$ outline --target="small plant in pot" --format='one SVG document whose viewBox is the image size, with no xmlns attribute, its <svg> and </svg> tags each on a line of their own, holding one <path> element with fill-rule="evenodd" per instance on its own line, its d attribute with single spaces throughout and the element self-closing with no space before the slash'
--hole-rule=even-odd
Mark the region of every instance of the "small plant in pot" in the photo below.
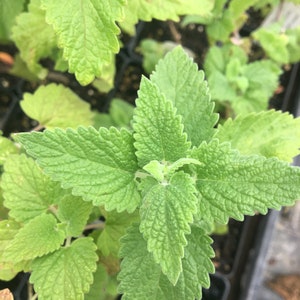
<svg viewBox="0 0 300 300">
<path fill-rule="evenodd" d="M 0 279 L 9 280 L 21 271 L 27 272 L 33 287 L 29 291 L 29 299 L 116 299 L 120 293 L 124 299 L 200 299 L 202 287 L 210 287 L 209 274 L 214 272 L 210 233 L 215 224 L 222 227 L 231 217 L 241 221 L 245 215 L 252 215 L 258 212 L 265 214 L 268 208 L 278 209 L 283 205 L 292 205 L 299 196 L 299 169 L 287 165 L 299 151 L 299 120 L 286 113 L 271 111 L 259 113 L 276 87 L 280 68 L 268 62 L 274 72 L 270 81 L 269 71 L 259 76 L 257 72 L 265 63 L 248 64 L 247 56 L 241 49 L 223 44 L 224 48 L 213 48 L 210 61 L 206 61 L 206 75 L 211 89 L 210 93 L 202 71 L 178 47 L 160 61 L 149 79 L 143 78 L 135 108 L 117 99 L 112 101 L 109 115 L 97 113 L 68 88 L 60 84 L 50 84 L 38 87 L 33 94 L 25 93 L 21 105 L 22 110 L 39 124 L 33 130 L 44 132 L 21 133 L 13 136 L 15 142 L 0 136 L 1 191 L 0 196 Z M 123 1 L 81 1 L 17 0 L 13 4 L 8 1 L 2 2 L 4 26 L 0 27 L 0 39 L 11 37 L 21 54 L 15 58 L 13 73 L 34 81 L 37 85 L 49 82 L 53 73 L 46 68 L 44 58 L 52 59 L 55 72 L 69 70 L 82 85 L 111 88 L 115 71 L 114 54 L 119 50 L 117 21 L 122 30 L 134 33 L 134 25 L 139 19 L 147 21 L 153 18 L 179 20 L 178 15 L 198 13 L 202 16 L 214 16 L 221 21 L 208 25 L 210 34 L 232 15 L 232 23 L 225 36 L 227 43 L 234 25 L 240 25 L 240 13 L 256 2 L 243 3 L 238 0 L 232 0 L 224 17 L 219 18 L 227 1 L 161 1 Z M 225 101 L 231 100 L 237 117 L 219 126 L 213 100 L 222 101 L 226 92 L 231 92 L 233 101 L 226 94 Z M 257 99 L 257 113 L 246 114 L 248 108 L 252 111 Z M 220 65 L 216 57 L 225 62 L 217 75 L 215 71 Z M 255 100 L 238 104 L 237 98 Z M 237 97 L 246 90 L 251 97 Z"/>
<path fill-rule="evenodd" d="M 181 48 L 177 47 L 166 55 L 158 64 L 149 79 L 142 78 L 130 128 L 96 128 L 91 126 L 81 126 L 75 129 L 50 128 L 42 132 L 21 133 L 14 135 L 14 139 L 21 147 L 21 154 L 9 154 L 18 151 L 12 143 L 5 140 L 9 145 L 4 155 L 4 170 L 1 180 L 4 207 L 8 210 L 7 218 L 0 222 L 1 253 L 0 258 L 2 269 L 11 274 L 22 270 L 31 272 L 30 280 L 39 299 L 96 299 L 96 295 L 111 297 L 119 292 L 124 299 L 201 299 L 201 287 L 209 287 L 209 274 L 215 271 L 211 259 L 214 255 L 208 231 L 212 223 L 227 224 L 229 217 L 242 221 L 245 215 L 252 215 L 258 212 L 265 214 L 269 208 L 279 209 L 283 205 L 293 205 L 300 195 L 300 168 L 288 165 L 293 157 L 298 154 L 300 125 L 299 120 L 286 113 L 271 111 L 241 115 L 216 127 L 218 120 L 204 75 Z"/>
</svg>

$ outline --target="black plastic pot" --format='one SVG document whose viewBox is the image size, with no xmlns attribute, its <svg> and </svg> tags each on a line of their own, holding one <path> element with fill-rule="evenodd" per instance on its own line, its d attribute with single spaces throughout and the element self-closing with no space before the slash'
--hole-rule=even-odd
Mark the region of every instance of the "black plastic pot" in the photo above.
<svg viewBox="0 0 300 300">
<path fill-rule="evenodd" d="M 230 284 L 227 278 L 222 275 L 218 273 L 216 273 L 210 276 L 211 280 L 211 285 L 209 289 L 203 289 L 202 294 L 202 300 L 226 300 L 228 296 L 230 289 Z"/>
</svg>

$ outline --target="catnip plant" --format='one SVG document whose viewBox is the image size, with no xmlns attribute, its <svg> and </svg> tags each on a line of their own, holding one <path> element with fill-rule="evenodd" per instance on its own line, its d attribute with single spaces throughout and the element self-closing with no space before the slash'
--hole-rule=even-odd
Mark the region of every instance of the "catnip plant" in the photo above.
<svg viewBox="0 0 300 300">
<path fill-rule="evenodd" d="M 120 128 L 113 127 L 97 129 L 91 126 L 80 126 L 76 129 L 51 128 L 40 132 L 21 133 L 13 136 L 27 153 L 8 155 L 5 161 L 1 184 L 4 200 L 3 204 L 9 212 L 7 219 L 0 222 L 0 264 L 10 270 L 31 272 L 30 280 L 39 299 L 95 299 L 101 295 L 107 299 L 118 293 L 123 294 L 122 299 L 201 299 L 202 287 L 208 288 L 210 284 L 209 274 L 214 272 L 212 241 L 206 229 L 213 223 L 226 224 L 231 217 L 242 221 L 245 215 L 266 214 L 269 208 L 279 209 L 283 205 L 292 205 L 300 195 L 300 168 L 288 165 L 293 157 L 299 153 L 299 142 L 300 122 L 287 113 L 272 111 L 242 115 L 217 127 L 218 118 L 203 73 L 184 52 L 180 46 L 165 55 L 149 78 L 142 78 L 133 114 L 132 127 Z"/>
</svg>

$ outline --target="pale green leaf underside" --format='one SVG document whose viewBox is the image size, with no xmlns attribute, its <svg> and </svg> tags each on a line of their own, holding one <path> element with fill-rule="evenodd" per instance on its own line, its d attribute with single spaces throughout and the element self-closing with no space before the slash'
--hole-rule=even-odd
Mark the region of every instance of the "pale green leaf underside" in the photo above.
<svg viewBox="0 0 300 300">
<path fill-rule="evenodd" d="M 213 1 L 205 0 L 200 2 L 196 0 L 154 0 L 150 1 L 146 0 L 130 0 L 125 7 L 125 18 L 121 25 L 128 33 L 134 34 L 134 25 L 139 22 L 137 20 L 151 21 L 153 18 L 161 20 L 170 20 L 179 21 L 179 15 L 190 14 L 205 15 L 209 14 L 213 6 Z"/>
<path fill-rule="evenodd" d="M 81 238 L 74 241 L 70 246 L 61 248 L 55 252 L 34 260 L 32 264 L 32 274 L 29 281 L 34 284 L 34 288 L 41 300 L 46 299 L 59 300 L 63 299 L 82 300 L 84 299 L 84 293 L 88 292 L 93 279 L 93 273 L 96 269 L 96 261 L 98 258 L 95 252 L 96 246 L 90 238 Z"/>
<path fill-rule="evenodd" d="M 5 164 L 5 171 L 2 178 L 1 187 L 4 193 L 4 206 L 10 209 L 9 215 L 16 220 L 22 222 L 26 222 L 35 217 L 47 211 L 51 204 L 55 203 L 58 199 L 64 195 L 64 191 L 60 187 L 59 183 L 54 182 L 46 175 L 42 171 L 34 161 L 24 155 L 13 155 L 8 157 Z"/>
<path fill-rule="evenodd" d="M 141 219 L 140 229 L 145 239 L 147 240 L 148 250 L 153 253 L 154 258 L 161 266 L 162 271 L 174 285 L 177 282 L 179 275 L 182 270 L 181 259 L 184 254 L 184 248 L 187 244 L 185 235 L 190 233 L 190 224 L 193 220 L 193 215 L 196 211 L 197 207 L 197 200 L 194 194 L 195 190 L 192 179 L 186 173 L 180 172 L 174 174 L 169 181 L 164 181 L 161 183 L 156 182 L 155 180 L 146 178 L 147 181 L 151 180 L 152 187 L 148 188 L 143 198 L 142 205 L 140 209 Z"/>
<path fill-rule="evenodd" d="M 27 65 L 29 70 L 33 73 L 37 75 L 40 79 L 44 79 L 46 76 L 48 71 L 39 63 L 40 59 L 50 56 L 53 50 L 57 48 L 57 42 L 55 34 L 52 28 L 45 21 L 45 13 L 40 8 L 40 0 L 31 0 L 28 8 L 28 12 L 24 12 L 19 15 L 16 20 L 16 25 L 12 29 L 12 37 L 18 48 L 22 59 Z"/>
<path fill-rule="evenodd" d="M 64 197 L 58 202 L 58 206 L 57 217 L 61 222 L 66 224 L 66 235 L 76 237 L 81 234 L 92 210 L 92 203 L 84 201 L 81 197 L 74 196 L 70 193 Z"/>
<path fill-rule="evenodd" d="M 6 249 L 4 256 L 5 259 L 9 261 L 19 262 L 23 260 L 30 260 L 44 255 L 54 251 L 58 249 L 63 242 L 65 238 L 65 232 L 58 228 L 56 220 L 54 216 L 50 214 L 43 214 L 36 217 L 24 225 L 15 236 L 13 240 L 10 244 Z"/>
<path fill-rule="evenodd" d="M 292 115 L 291 115 L 277 111 L 272 110 L 259 113 L 254 113 L 247 115 L 239 115 L 235 120 L 229 119 L 221 126 L 220 125 L 215 136 L 217 138 L 222 142 L 228 141 L 231 143 L 232 147 L 238 149 L 241 153 L 246 155 L 253 154 L 260 154 L 268 158 L 276 156 L 281 160 L 292 162 L 293 157 L 299 154 L 300 142 L 300 118 L 294 119 Z"/>
<path fill-rule="evenodd" d="M 24 0 L 13 0 L 15 1 L 7 0 L 1 0 L 0 3 L 0 21 L 1 19 L 0 26 L 0 40 L 8 40 L 10 39 L 11 29 L 15 21 L 15 19 L 23 9 L 24 7 Z"/>
<path fill-rule="evenodd" d="M 119 43 L 116 35 L 121 31 L 114 22 L 122 17 L 122 7 L 124 4 L 124 0 L 106 0 L 102 1 L 94 0 L 85 0 L 87 1 L 75 0 L 64 1 L 56 0 L 42 0 L 43 7 L 46 11 L 46 21 L 53 26 L 54 30 L 58 36 L 58 43 L 59 47 L 63 48 L 64 58 L 69 62 L 69 71 L 75 74 L 76 78 L 81 84 L 85 85 L 93 81 L 96 75 L 99 77 L 104 66 L 112 62 L 112 53 L 117 53 L 119 50 Z"/>
<path fill-rule="evenodd" d="M 61 182 L 63 188 L 72 188 L 73 195 L 82 196 L 84 200 L 92 201 L 94 205 L 104 205 L 107 211 L 115 209 L 119 212 L 125 210 L 129 212 L 134 211 L 140 201 L 140 196 L 134 179 L 135 173 L 138 169 L 136 159 L 134 152 L 132 135 L 128 131 L 124 130 L 119 131 L 113 127 L 108 130 L 102 127 L 99 132 L 92 127 L 85 128 L 80 126 L 77 130 L 69 129 L 65 130 L 57 129 L 52 131 L 47 130 L 42 133 L 27 133 L 18 135 L 16 138 L 23 145 L 30 155 L 34 156 L 46 173 L 50 175 L 53 180 Z"/>
<path fill-rule="evenodd" d="M 202 231 L 197 228 L 193 228 L 192 233 L 187 236 L 188 244 L 185 249 L 185 255 L 182 261 L 183 271 L 180 275 L 176 285 L 174 287 L 166 276 L 162 273 L 159 265 L 155 263 L 153 255 L 147 251 L 147 245 L 136 225 L 130 228 L 127 235 L 121 241 L 123 245 L 120 254 L 123 259 L 121 265 L 121 271 L 118 277 L 120 281 L 119 292 L 123 294 L 122 299 L 127 300 L 132 299 L 149 300 L 147 299 L 160 300 L 186 299 L 188 300 L 201 299 L 201 288 L 209 286 L 209 278 L 208 273 L 215 271 L 210 259 L 213 255 L 213 251 L 210 246 L 211 240 L 208 236 L 204 235 Z"/>
<path fill-rule="evenodd" d="M 86 126 L 92 125 L 93 114 L 90 109 L 90 105 L 86 102 L 85 102 L 69 89 L 63 86 L 52 83 L 46 86 L 40 86 L 33 94 L 25 93 L 24 98 L 20 103 L 23 110 L 29 117 L 38 121 L 43 126 L 49 129 L 56 127 L 66 128 L 68 127 L 77 128 L 79 125 Z"/>
<path fill-rule="evenodd" d="M 260 156 L 242 156 L 236 150 L 232 150 L 227 143 L 219 144 L 217 140 L 213 140 L 210 144 L 203 143 L 198 149 L 193 149 L 192 157 L 200 160 L 203 164 L 199 166 L 195 166 L 197 175 L 197 180 L 196 185 L 200 195 L 200 214 L 203 219 L 212 220 L 222 223 L 227 223 L 229 216 L 238 220 L 243 220 L 244 215 L 252 215 L 257 211 L 266 215 L 268 208 L 280 209 L 281 205 L 292 205 L 300 196 L 299 186 L 300 182 L 300 170 L 274 158 L 267 159 Z"/>
<path fill-rule="evenodd" d="M 137 101 L 136 102 L 136 108 L 134 112 L 134 120 L 133 127 L 135 132 L 134 134 L 136 153 L 140 166 L 144 166 L 152 160 L 156 160 L 160 162 L 174 162 L 181 158 L 186 156 L 186 153 L 190 146 L 186 139 L 187 139 L 186 134 L 183 133 L 183 127 L 180 116 L 176 115 L 176 110 L 170 101 L 166 100 L 162 92 L 158 90 L 157 86 L 143 76 L 141 83 Z"/>
<path fill-rule="evenodd" d="M 163 60 L 160 61 L 156 67 L 156 71 L 151 76 L 151 81 L 159 87 L 160 91 L 167 99 L 171 101 L 177 109 L 177 113 L 182 116 L 182 121 L 184 125 L 184 129 L 193 145 L 199 146 L 201 142 L 210 140 L 215 131 L 213 127 L 216 123 L 218 119 L 218 115 L 213 112 L 214 104 L 210 100 L 210 95 L 208 91 L 207 83 L 204 79 L 204 75 L 203 71 L 199 71 L 196 64 L 192 61 L 182 49 L 183 48 L 178 47 L 166 55 Z"/>
</svg>

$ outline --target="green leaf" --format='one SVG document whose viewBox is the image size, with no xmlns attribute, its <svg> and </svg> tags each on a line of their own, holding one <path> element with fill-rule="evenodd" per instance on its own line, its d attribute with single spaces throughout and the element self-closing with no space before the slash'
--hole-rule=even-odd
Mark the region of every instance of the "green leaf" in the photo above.
<svg viewBox="0 0 300 300">
<path fill-rule="evenodd" d="M 116 72 L 116 67 L 115 56 L 112 52 L 112 60 L 110 64 L 106 65 L 104 65 L 101 73 L 101 77 L 96 78 L 92 83 L 93 86 L 99 91 L 103 93 L 108 93 L 114 86 L 114 79 Z"/>
<path fill-rule="evenodd" d="M 40 125 L 48 128 L 49 129 L 56 127 L 60 127 L 64 128 L 69 127 L 88 126 L 92 124 L 93 114 L 90 109 L 90 105 L 75 94 L 74 92 L 60 84 L 58 85 L 53 83 L 46 86 L 40 86 L 33 94 L 25 93 L 24 98 L 20 103 L 23 110 L 29 117 L 38 121 Z"/>
<path fill-rule="evenodd" d="M 231 99 L 233 108 L 237 114 L 244 114 L 254 112 L 259 112 L 263 110 L 267 109 L 268 103 L 269 100 L 274 93 L 278 85 L 279 76 L 282 72 L 280 67 L 275 63 L 269 60 L 261 60 L 245 65 L 242 69 L 242 75 L 247 78 L 248 83 L 248 87 L 246 91 L 241 95 L 239 95 L 239 91 L 237 89 L 236 98 Z"/>
<path fill-rule="evenodd" d="M 277 157 L 281 160 L 292 162 L 293 157 L 299 154 L 300 142 L 300 118 L 294 119 L 292 115 L 277 111 L 272 110 L 264 112 L 238 116 L 235 120 L 229 119 L 222 125 L 219 125 L 218 130 L 215 136 L 217 138 L 222 142 L 230 141 L 232 147 L 238 149 L 241 153 L 246 155 L 253 154 L 260 154 L 268 158 L 271 157 Z"/>
<path fill-rule="evenodd" d="M 84 300 L 115 300 L 117 296 L 117 283 L 115 277 L 110 277 L 102 264 L 98 264 L 96 272 L 93 274 L 94 276 L 93 284 L 92 284 L 88 293 L 84 296 Z"/>
<path fill-rule="evenodd" d="M 0 165 L 3 165 L 9 155 L 18 153 L 18 149 L 12 141 L 5 137 L 1 136 L 1 131 L 0 133 Z"/>
<path fill-rule="evenodd" d="M 119 286 L 119 292 L 123 294 L 122 299 L 137 299 L 146 300 L 150 299 L 157 300 L 190 299 L 201 299 L 201 287 L 209 287 L 209 279 L 208 272 L 213 272 L 214 268 L 209 258 L 215 254 L 209 244 L 213 241 L 209 237 L 203 234 L 202 230 L 194 227 L 191 234 L 187 236 L 188 244 L 185 249 L 185 254 L 182 260 L 183 270 L 178 280 L 177 284 L 173 286 L 166 276 L 162 273 L 159 265 L 155 263 L 153 255 L 147 251 L 147 244 L 138 230 L 138 226 L 132 226 L 125 237 L 121 241 L 123 245 L 120 254 L 123 259 L 121 265 L 121 271 L 118 278 L 121 282 Z"/>
<path fill-rule="evenodd" d="M 20 134 L 15 138 L 23 145 L 30 155 L 36 157 L 38 162 L 47 174 L 49 174 L 53 180 L 61 182 L 63 188 L 72 188 L 73 194 L 77 196 L 82 196 L 84 200 L 93 201 L 93 205 L 105 205 L 105 209 L 108 211 L 115 209 L 119 212 L 126 210 L 132 213 L 140 202 L 140 197 L 134 177 L 138 168 L 135 155 L 132 134 L 125 130 L 119 131 L 115 128 L 106 129 L 102 128 L 98 131 L 92 127 L 85 128 L 80 126 L 77 130 L 69 129 L 65 130 L 57 129 L 53 131 L 47 130 L 42 133 L 37 132 Z"/>
<path fill-rule="evenodd" d="M 131 124 L 133 116 L 134 108 L 134 106 L 128 103 L 123 100 L 117 98 L 113 98 L 111 102 L 108 114 L 104 113 L 100 113 L 95 115 L 94 122 L 94 127 L 98 128 L 103 127 L 110 128 L 108 127 L 114 126 L 118 128 L 121 127 L 131 128 Z"/>
<path fill-rule="evenodd" d="M 21 58 L 20 54 L 16 54 L 14 57 L 14 63 L 11 69 L 10 70 L 10 74 L 14 75 L 15 76 L 20 77 L 27 80 L 28 81 L 32 82 L 36 82 L 39 80 L 38 76 L 30 71 L 28 66 L 25 61 Z"/>
<path fill-rule="evenodd" d="M 157 160 L 152 161 L 142 168 L 145 170 L 153 176 L 157 181 L 162 182 L 164 181 L 164 179 L 169 177 L 180 168 L 184 166 L 184 165 L 195 164 L 202 164 L 198 160 L 190 158 L 181 158 L 175 162 L 170 165 L 159 163 L 161 162 L 155 161 Z"/>
<path fill-rule="evenodd" d="M 2 178 L 1 187 L 4 193 L 3 195 L 5 200 L 4 205 L 10 209 L 9 215 L 19 222 L 27 222 L 37 216 L 48 211 L 49 207 L 66 193 L 60 188 L 59 184 L 54 182 L 46 175 L 42 171 L 32 159 L 27 157 L 24 155 L 13 155 L 8 158 L 5 164 L 5 171 Z"/>
<path fill-rule="evenodd" d="M 52 25 L 58 36 L 58 43 L 59 47 L 63 48 L 64 59 L 68 60 L 70 73 L 75 73 L 76 78 L 82 85 L 86 85 L 94 80 L 95 77 L 99 77 L 105 65 L 112 63 L 112 53 L 117 53 L 119 50 L 119 43 L 117 37 L 120 31 L 115 22 L 122 17 L 122 8 L 125 2 L 124 0 L 102 0 L 104 1 L 88 0 L 84 1 L 76 0 L 63 1 L 57 0 L 41 0 L 43 7 L 46 11 L 46 19 L 47 23 Z"/>
<path fill-rule="evenodd" d="M 209 50 L 206 55 L 204 64 L 205 72 L 207 76 L 211 76 L 214 72 L 218 71 L 224 74 L 225 74 L 227 65 L 232 59 L 236 59 L 240 61 L 241 65 L 245 65 L 248 61 L 248 58 L 244 50 L 237 46 L 229 44 L 230 45 L 226 44 L 225 45 L 221 47 L 217 46 L 210 47 Z"/>
<path fill-rule="evenodd" d="M 285 162 L 280 161 L 276 158 L 271 158 L 267 159 L 260 156 L 242 156 L 236 150 L 232 150 L 228 143 L 219 144 L 218 140 L 214 140 L 208 144 L 203 143 L 199 148 L 192 151 L 192 156 L 203 163 L 199 166 L 195 166 L 197 176 L 196 183 L 197 188 L 200 194 L 200 210 L 199 212 L 204 220 L 213 220 L 223 224 L 227 223 L 229 216 L 238 220 L 243 220 L 244 215 L 252 215 L 257 211 L 265 215 L 268 208 L 280 209 L 281 205 L 292 205 L 300 195 L 299 187 L 300 181 L 300 169 L 295 167 L 291 167 Z"/>
<path fill-rule="evenodd" d="M 185 157 L 190 145 L 187 141 L 187 136 L 183 132 L 183 127 L 180 116 L 176 115 L 176 110 L 170 101 L 166 100 L 162 92 L 160 92 L 157 86 L 143 76 L 140 87 L 139 93 L 139 97 L 136 102 L 136 107 L 133 120 L 134 120 L 133 127 L 135 132 L 134 137 L 136 141 L 134 144 L 137 150 L 136 154 L 138 158 L 139 165 L 143 166 L 153 160 L 169 162 L 175 162 L 180 158 Z"/>
<path fill-rule="evenodd" d="M 114 257 L 118 257 L 119 247 L 120 249 L 120 243 L 119 241 L 122 236 L 125 235 L 127 227 L 128 227 L 134 222 L 139 220 L 138 214 L 129 214 L 125 212 L 121 213 L 111 212 L 105 214 L 105 226 L 97 241 L 97 246 L 104 256 L 113 255 Z"/>
<path fill-rule="evenodd" d="M 253 33 L 252 34 L 253 38 L 259 41 L 262 47 L 265 51 L 268 56 L 275 61 L 281 64 L 289 63 L 289 54 L 287 48 L 288 41 L 288 37 L 283 33 L 281 33 L 281 26 L 274 26 L 271 28 L 260 28 Z"/>
<path fill-rule="evenodd" d="M 54 251 L 58 249 L 65 239 L 65 235 L 64 231 L 58 228 L 56 220 L 54 216 L 50 214 L 43 214 L 36 217 L 24 225 L 15 236 L 13 240 L 6 249 L 4 254 L 4 258 L 9 261 L 19 262 L 23 260 L 30 260 L 44 255 Z"/>
<path fill-rule="evenodd" d="M 11 33 L 11 29 L 15 22 L 15 18 L 21 13 L 24 8 L 24 0 L 17 0 L 13 1 L 9 0 L 1 0 L 0 3 L 0 21 L 1 19 L 0 26 L 0 40 L 9 40 L 10 38 Z"/>
<path fill-rule="evenodd" d="M 259 1 L 257 0 L 252 0 L 244 1 L 236 0 L 232 0 L 230 3 L 229 8 L 231 12 L 232 18 L 236 20 L 237 19 L 244 13 L 246 13 L 247 10 L 257 2 Z"/>
<path fill-rule="evenodd" d="M 14 278 L 20 271 L 24 270 L 28 262 L 24 261 L 18 262 L 19 263 L 11 262 L 7 262 L 3 257 L 4 252 L 5 254 L 5 250 L 18 232 L 21 227 L 20 224 L 11 219 L 7 220 L 4 220 L 0 222 L 0 279 L 3 280 L 8 281 Z"/>
<path fill-rule="evenodd" d="M 160 59 L 164 57 L 167 53 L 171 51 L 178 46 L 178 43 L 170 41 L 159 42 L 155 40 L 148 38 L 142 40 L 139 46 L 139 51 L 142 53 L 143 57 L 143 67 L 145 71 L 149 74 L 153 72 L 154 71 L 156 66 Z M 194 58 L 195 56 L 194 52 L 187 48 L 184 47 L 182 48 L 189 57 Z"/>
<path fill-rule="evenodd" d="M 53 49 L 56 49 L 56 37 L 52 28 L 45 21 L 45 13 L 40 8 L 41 0 L 31 0 L 28 7 L 28 12 L 21 13 L 16 20 L 16 25 L 12 29 L 12 37 L 18 48 L 22 59 L 27 64 L 30 71 L 35 74 L 41 79 L 45 78 L 48 71 L 39 63 L 40 59 L 50 56 L 52 53 Z"/>
<path fill-rule="evenodd" d="M 0 178 L 0 220 L 3 220 L 8 218 L 8 210 L 5 206 L 4 208 L 3 201 L 4 203 L 3 192 L 1 186 L 1 176 Z"/>
<path fill-rule="evenodd" d="M 151 187 L 147 189 L 143 197 L 142 205 L 140 209 L 141 219 L 140 229 L 147 242 L 148 250 L 153 253 L 155 261 L 161 265 L 162 271 L 168 277 L 171 282 L 175 285 L 182 270 L 181 259 L 184 254 L 184 248 L 187 244 L 185 235 L 190 233 L 190 224 L 193 220 L 193 215 L 197 209 L 197 200 L 194 194 L 196 191 L 192 180 L 189 175 L 182 172 L 178 172 L 173 175 L 168 182 L 167 180 L 159 183 L 151 178 L 146 178 Z"/>
<path fill-rule="evenodd" d="M 182 115 L 182 121 L 189 140 L 192 142 L 192 145 L 198 146 L 202 141 L 210 139 L 214 133 L 214 129 L 213 128 L 218 119 L 217 114 L 213 113 L 214 104 L 210 100 L 210 96 L 208 90 L 207 83 L 204 79 L 204 75 L 203 71 L 198 71 L 197 65 L 192 61 L 182 49 L 183 48 L 178 47 L 166 55 L 164 59 L 160 61 L 156 67 L 156 71 L 151 76 L 151 81 L 159 87 L 161 93 L 164 94 L 167 99 L 171 101 L 177 109 L 177 114 Z"/>
<path fill-rule="evenodd" d="M 286 30 L 286 33 L 288 37 L 288 40 L 287 49 L 289 53 L 289 62 L 292 63 L 297 63 L 300 59 L 300 52 L 298 51 L 300 46 L 300 27 L 296 27 L 298 28 L 290 29 Z"/>
<path fill-rule="evenodd" d="M 268 101 L 273 94 L 278 85 L 278 79 L 281 72 L 281 68 L 277 64 L 270 60 L 262 60 L 251 63 L 247 62 L 248 58 L 244 51 L 239 47 L 230 45 L 226 45 L 222 47 L 212 47 L 208 53 L 205 60 L 205 69 L 209 85 L 213 99 L 223 102 L 230 102 L 230 103 L 236 114 L 247 113 L 255 111 L 258 112 L 266 109 Z"/>
<path fill-rule="evenodd" d="M 32 264 L 32 274 L 29 281 L 34 284 L 34 288 L 41 300 L 46 299 L 58 300 L 65 299 L 84 300 L 84 293 L 87 293 L 93 280 L 93 273 L 96 269 L 96 261 L 98 258 L 95 252 L 96 247 L 91 238 L 81 238 L 76 240 L 69 246 L 61 248 L 55 252 L 34 260 Z"/>
<path fill-rule="evenodd" d="M 235 27 L 234 20 L 230 11 L 226 9 L 222 15 L 215 19 L 211 23 L 207 25 L 206 30 L 208 36 L 211 41 L 216 41 L 227 42 L 231 33 L 234 31 Z"/>
<path fill-rule="evenodd" d="M 135 31 L 134 26 L 139 21 L 137 20 L 150 21 L 154 18 L 160 20 L 170 20 L 179 21 L 179 15 L 191 14 L 204 15 L 208 15 L 213 7 L 213 1 L 208 0 L 204 0 L 200 2 L 196 0 L 163 0 L 154 0 L 150 1 L 144 0 L 130 0 L 125 7 L 125 19 L 121 22 L 121 26 L 124 30 L 133 35 Z"/>
<path fill-rule="evenodd" d="M 83 201 L 81 197 L 76 197 L 70 194 L 62 198 L 58 203 L 58 207 L 57 216 L 60 221 L 67 224 L 66 231 L 66 235 L 75 237 L 79 236 L 82 232 L 92 210 L 92 203 Z"/>
</svg>

